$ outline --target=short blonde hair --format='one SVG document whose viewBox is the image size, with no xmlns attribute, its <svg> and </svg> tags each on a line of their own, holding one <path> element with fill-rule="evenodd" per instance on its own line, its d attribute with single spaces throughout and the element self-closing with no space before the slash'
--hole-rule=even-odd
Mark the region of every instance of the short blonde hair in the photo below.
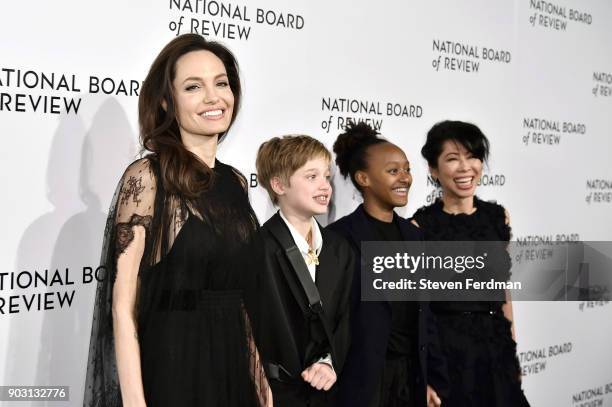
<svg viewBox="0 0 612 407">
<path fill-rule="evenodd" d="M 256 160 L 256 169 L 259 182 L 266 190 L 275 205 L 278 201 L 278 197 L 271 187 L 271 180 L 275 177 L 279 177 L 284 184 L 289 185 L 289 178 L 300 168 L 306 164 L 309 160 L 321 157 L 331 162 L 331 154 L 325 146 L 319 141 L 312 137 L 304 135 L 288 135 L 280 137 L 275 137 L 263 143 L 259 148 Z"/>
</svg>

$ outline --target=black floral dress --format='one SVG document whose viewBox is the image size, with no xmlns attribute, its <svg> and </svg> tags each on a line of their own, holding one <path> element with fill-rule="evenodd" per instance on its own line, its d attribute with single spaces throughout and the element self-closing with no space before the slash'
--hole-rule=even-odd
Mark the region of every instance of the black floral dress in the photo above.
<svg viewBox="0 0 612 407">
<path fill-rule="evenodd" d="M 498 302 L 432 302 L 430 306 L 437 318 L 441 347 L 447 359 L 451 388 L 448 399 L 443 400 L 443 407 L 514 407 L 529 406 L 521 388 L 520 368 L 516 353 L 516 344 L 511 335 L 511 324 L 502 313 L 503 300 Z M 502 206 L 474 198 L 475 212 L 471 214 L 449 214 L 443 211 L 443 204 L 441 199 L 429 206 L 419 209 L 413 217 L 423 231 L 426 240 L 433 241 L 510 241 L 511 231 L 505 220 L 505 212 Z M 509 277 L 510 262 L 505 265 Z"/>
</svg>

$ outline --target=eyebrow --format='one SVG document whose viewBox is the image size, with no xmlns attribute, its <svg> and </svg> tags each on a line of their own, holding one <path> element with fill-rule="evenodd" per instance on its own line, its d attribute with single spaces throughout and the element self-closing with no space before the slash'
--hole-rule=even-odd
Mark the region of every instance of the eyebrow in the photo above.
<svg viewBox="0 0 612 407">
<path fill-rule="evenodd" d="M 187 78 L 182 82 L 184 83 L 188 81 L 198 81 L 202 82 L 203 80 L 203 78 L 194 76 L 192 76 Z M 218 79 L 222 77 L 227 77 L 229 76 L 225 73 L 222 73 L 217 75 L 212 79 L 214 80 Z"/>
<path fill-rule="evenodd" d="M 402 165 L 406 165 L 410 166 L 410 162 L 408 161 L 389 161 L 385 163 L 385 165 L 396 164 Z"/>
<path fill-rule="evenodd" d="M 320 169 L 311 167 L 313 168 L 304 169 L 304 173 L 308 174 L 309 173 L 315 172 L 317 173 L 321 173 Z M 325 173 L 331 173 L 331 168 L 327 168 L 323 171 L 321 172 Z"/>
</svg>

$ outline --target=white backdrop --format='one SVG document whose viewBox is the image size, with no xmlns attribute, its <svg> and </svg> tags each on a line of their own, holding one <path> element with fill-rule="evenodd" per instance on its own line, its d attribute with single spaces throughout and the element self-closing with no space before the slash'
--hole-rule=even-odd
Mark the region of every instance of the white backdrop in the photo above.
<svg viewBox="0 0 612 407">
<path fill-rule="evenodd" d="M 606 0 L 416 1 L 319 0 L 286 2 L 279 0 L 188 1 L 184 0 L 85 1 L 61 0 L 4 3 L 0 20 L 0 171 L 2 182 L 0 256 L 0 385 L 70 385 L 71 401 L 54 405 L 81 405 L 95 283 L 83 279 L 83 268 L 97 266 L 103 227 L 111 195 L 125 166 L 137 156 L 137 88 L 161 47 L 176 35 L 194 30 L 229 45 L 239 60 L 244 88 L 243 108 L 236 125 L 220 147 L 220 159 L 237 167 L 251 180 L 258 145 L 270 137 L 294 132 L 314 135 L 330 147 L 348 118 L 369 120 L 384 136 L 405 149 L 412 163 L 414 179 L 408 206 L 398 212 L 408 217 L 435 194 L 419 151 L 428 129 L 439 120 L 454 119 L 476 122 L 492 141 L 492 156 L 478 196 L 500 202 L 511 212 L 514 239 L 586 240 L 609 241 L 612 237 L 612 131 L 612 3 Z M 516 326 L 526 394 L 533 406 L 612 406 L 612 306 L 608 303 L 515 303 Z M 336 176 L 332 220 L 352 211 L 360 199 L 349 184 Z M 274 212 L 264 191 L 252 183 L 251 200 L 262 223 Z M 12 278 L 26 285 L 29 274 L 49 270 L 49 284 L 11 289 Z M 355 112 L 350 108 L 361 102 L 375 106 L 380 112 Z"/>
</svg>

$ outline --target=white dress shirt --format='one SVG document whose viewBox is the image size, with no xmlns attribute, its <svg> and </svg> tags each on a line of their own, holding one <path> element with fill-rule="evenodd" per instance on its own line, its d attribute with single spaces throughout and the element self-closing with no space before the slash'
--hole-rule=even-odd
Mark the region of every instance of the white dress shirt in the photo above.
<svg viewBox="0 0 612 407">
<path fill-rule="evenodd" d="M 299 249 L 306 263 L 309 272 L 313 281 L 316 282 L 316 265 L 310 260 L 310 256 L 308 254 L 310 247 L 307 241 L 287 219 L 283 214 L 282 211 L 279 211 L 280 216 L 286 224 L 298 249 Z M 323 243 L 322 235 L 316 220 L 312 216 L 311 221 L 312 239 L 313 249 L 317 257 L 319 256 Z"/>
</svg>

